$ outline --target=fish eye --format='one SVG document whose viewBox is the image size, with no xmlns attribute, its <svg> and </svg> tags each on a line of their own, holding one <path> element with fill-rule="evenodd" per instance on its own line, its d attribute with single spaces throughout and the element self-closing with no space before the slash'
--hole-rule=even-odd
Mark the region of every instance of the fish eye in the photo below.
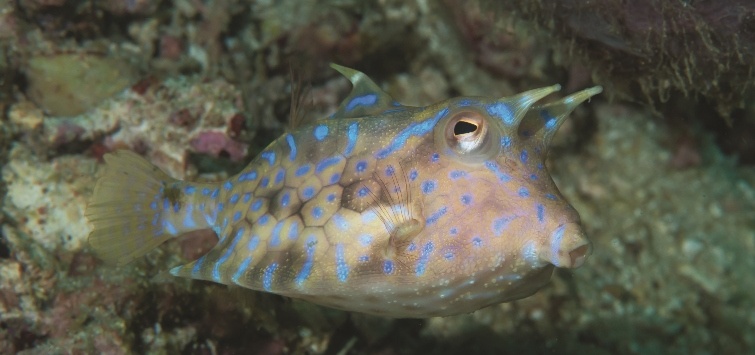
<svg viewBox="0 0 755 355">
<path fill-rule="evenodd" d="M 481 115 L 475 112 L 460 112 L 453 116 L 448 122 L 446 136 L 447 144 L 458 153 L 463 154 L 473 152 L 482 146 L 485 140 L 487 133 L 487 124 Z"/>
</svg>

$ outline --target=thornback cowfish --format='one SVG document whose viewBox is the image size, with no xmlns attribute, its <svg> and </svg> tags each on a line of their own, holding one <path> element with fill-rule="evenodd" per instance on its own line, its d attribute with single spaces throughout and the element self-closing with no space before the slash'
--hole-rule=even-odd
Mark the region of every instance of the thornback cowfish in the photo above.
<svg viewBox="0 0 755 355">
<path fill-rule="evenodd" d="M 530 296 L 549 281 L 554 267 L 575 268 L 581 265 L 592 251 L 575 210 L 559 192 L 543 163 L 552 137 L 569 113 L 579 104 L 602 91 L 600 87 L 593 87 L 541 106 L 534 103 L 561 88 L 555 85 L 503 98 L 457 97 L 424 107 L 401 106 L 363 73 L 336 65 L 331 66 L 350 80 L 354 88 L 332 116 L 292 130 L 275 140 L 238 174 L 220 183 L 200 183 L 175 180 L 133 152 L 119 150 L 105 156 L 106 170 L 97 183 L 86 214 L 94 228 L 88 242 L 102 259 L 119 264 L 128 263 L 168 240 L 194 230 L 212 229 L 219 239 L 215 247 L 195 261 L 171 269 L 173 275 L 204 280 L 278 294 L 344 310 L 391 317 L 420 318 L 468 313 L 490 305 Z"/>
</svg>

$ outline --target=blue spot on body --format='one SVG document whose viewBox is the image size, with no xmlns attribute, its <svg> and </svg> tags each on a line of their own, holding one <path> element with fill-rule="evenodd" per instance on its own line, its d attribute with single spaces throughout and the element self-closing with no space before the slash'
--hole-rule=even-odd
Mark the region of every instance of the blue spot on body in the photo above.
<svg viewBox="0 0 755 355">
<path fill-rule="evenodd" d="M 248 244 L 247 245 L 247 251 L 252 252 L 250 251 L 255 251 L 259 244 L 260 238 L 258 235 L 254 235 L 250 240 Z"/>
<path fill-rule="evenodd" d="M 209 196 L 211 194 L 211 190 L 208 188 L 203 188 L 202 191 L 202 195 L 207 196 Z"/>
<path fill-rule="evenodd" d="M 494 236 L 498 237 L 502 236 L 509 223 L 515 218 L 512 217 L 500 217 L 502 218 L 495 219 L 492 224 L 491 227 Z"/>
<path fill-rule="evenodd" d="M 427 225 L 431 225 L 437 222 L 442 216 L 446 214 L 448 208 L 444 206 L 437 211 L 432 214 L 427 218 L 426 223 Z"/>
<path fill-rule="evenodd" d="M 269 220 L 269 215 L 265 214 L 259 218 L 257 223 L 261 225 L 266 225 Z"/>
<path fill-rule="evenodd" d="M 263 275 L 263 287 L 266 291 L 270 291 L 272 284 L 274 274 L 278 266 L 277 262 L 274 262 L 265 268 Z"/>
<path fill-rule="evenodd" d="M 282 183 L 285 177 L 285 172 L 284 170 L 280 170 L 276 175 L 274 184 L 277 185 Z"/>
<path fill-rule="evenodd" d="M 559 254 L 559 250 L 561 249 L 561 243 L 563 238 L 564 232 L 566 225 L 561 225 L 552 233 L 551 238 L 551 248 L 552 250 L 550 254 L 554 256 L 554 260 L 550 261 L 557 266 L 560 264 L 556 258 Z"/>
<path fill-rule="evenodd" d="M 424 194 L 429 194 L 433 192 L 436 188 L 438 183 L 434 180 L 426 180 L 421 183 L 421 189 Z"/>
<path fill-rule="evenodd" d="M 410 172 L 409 177 L 410 181 L 415 181 L 418 176 L 418 173 L 416 169 L 412 169 Z"/>
<path fill-rule="evenodd" d="M 358 137 L 358 122 L 354 122 L 349 125 L 347 133 L 347 137 L 348 139 L 346 147 L 343 155 L 347 157 L 351 155 L 356 144 Z"/>
<path fill-rule="evenodd" d="M 347 280 L 349 273 L 349 269 L 348 265 L 345 260 L 344 253 L 344 248 L 343 244 L 336 244 L 336 255 L 335 253 L 336 261 L 336 273 L 339 281 L 344 282 Z"/>
<path fill-rule="evenodd" d="M 537 180 L 538 178 L 537 174 L 531 174 L 529 178 L 532 180 Z"/>
<path fill-rule="evenodd" d="M 361 173 L 365 171 L 367 167 L 367 163 L 365 160 L 361 160 L 360 162 L 359 160 L 355 166 L 355 170 L 359 173 Z"/>
<path fill-rule="evenodd" d="M 243 197 L 243 201 L 244 203 L 248 203 L 250 200 L 252 196 L 251 193 L 245 193 Z"/>
<path fill-rule="evenodd" d="M 178 213 L 180 210 L 180 203 L 176 202 L 175 204 L 174 202 L 173 209 L 174 213 Z"/>
<path fill-rule="evenodd" d="M 186 228 L 195 228 L 196 224 L 193 219 L 192 215 L 193 209 L 193 205 L 188 203 L 187 208 L 183 222 L 183 226 Z"/>
<path fill-rule="evenodd" d="M 416 250 L 417 247 L 415 243 L 413 242 L 411 242 L 407 248 L 408 253 L 409 252 L 412 252 Z"/>
<path fill-rule="evenodd" d="M 449 230 L 449 234 L 453 236 L 458 234 L 458 228 L 454 227 L 453 227 Z"/>
<path fill-rule="evenodd" d="M 154 201 L 150 203 L 150 208 L 153 210 L 157 210 L 158 206 L 158 205 L 157 201 Z"/>
<path fill-rule="evenodd" d="M 337 183 L 340 179 L 340 173 L 335 173 L 331 176 L 330 181 L 330 183 L 333 184 Z"/>
<path fill-rule="evenodd" d="M 461 170 L 454 170 L 449 173 L 449 177 L 453 180 L 456 180 L 462 177 L 466 176 L 466 172 Z"/>
<path fill-rule="evenodd" d="M 348 229 L 349 225 L 347 221 L 344 217 L 339 214 L 335 214 L 332 216 L 332 220 L 336 226 L 337 227 L 341 230 L 344 231 Z"/>
<path fill-rule="evenodd" d="M 321 207 L 317 206 L 315 207 L 314 207 L 312 211 L 312 215 L 315 219 L 319 219 L 322 217 L 323 211 Z"/>
<path fill-rule="evenodd" d="M 231 190 L 233 188 L 233 184 L 229 181 L 226 181 L 223 185 L 223 187 L 227 190 Z"/>
<path fill-rule="evenodd" d="M 231 243 L 228 247 L 223 255 L 218 259 L 213 268 L 212 275 L 213 280 L 220 283 L 221 279 L 220 268 L 234 252 L 237 244 L 242 238 L 244 232 L 244 228 L 240 228 L 236 233 Z"/>
<path fill-rule="evenodd" d="M 214 189 L 211 195 L 211 198 L 216 199 L 219 195 L 219 188 L 215 188 L 217 189 Z"/>
<path fill-rule="evenodd" d="M 520 156 L 520 161 L 525 164 L 527 163 L 528 159 L 528 154 L 527 150 L 522 150 Z"/>
<path fill-rule="evenodd" d="M 327 125 L 319 125 L 315 127 L 314 132 L 314 136 L 318 141 L 322 141 L 323 139 L 327 137 L 329 129 Z"/>
<path fill-rule="evenodd" d="M 283 225 L 283 222 L 278 222 L 274 228 L 271 233 L 271 237 L 269 243 L 270 247 L 276 247 L 280 245 L 280 233 L 282 229 Z"/>
<path fill-rule="evenodd" d="M 394 266 L 392 261 L 390 260 L 385 260 L 383 263 L 383 272 L 386 274 L 390 274 L 393 272 Z"/>
<path fill-rule="evenodd" d="M 472 242 L 473 246 L 477 247 L 481 247 L 483 243 L 482 239 L 480 237 L 476 236 L 472 238 Z"/>
<path fill-rule="evenodd" d="M 224 203 L 218 203 L 217 207 L 216 208 L 217 211 L 215 212 L 220 212 L 224 209 L 225 205 Z"/>
<path fill-rule="evenodd" d="M 367 234 L 362 234 L 364 235 L 360 235 L 359 239 L 360 243 L 364 246 L 370 246 L 372 242 L 373 238 L 372 236 Z"/>
<path fill-rule="evenodd" d="M 506 104 L 501 102 L 498 102 L 486 105 L 486 109 L 489 114 L 499 119 L 505 123 L 505 124 L 510 125 L 514 123 L 514 116 L 513 112 L 510 107 Z"/>
<path fill-rule="evenodd" d="M 394 175 L 395 171 L 394 167 L 392 165 L 388 165 L 385 170 L 385 175 L 390 177 Z"/>
<path fill-rule="evenodd" d="M 521 187 L 518 191 L 518 195 L 521 197 L 529 197 L 530 194 L 529 193 L 528 189 L 524 187 Z"/>
<path fill-rule="evenodd" d="M 310 186 L 307 187 L 302 190 L 303 199 L 306 200 L 311 199 L 313 196 L 315 192 L 315 191 L 314 187 Z"/>
<path fill-rule="evenodd" d="M 263 177 L 260 182 L 260 186 L 263 188 L 267 188 L 269 184 L 269 178 L 267 177 Z"/>
<path fill-rule="evenodd" d="M 290 194 L 287 192 L 282 195 L 280 200 L 280 204 L 282 207 L 286 207 L 289 205 L 290 201 Z"/>
<path fill-rule="evenodd" d="M 354 97 L 350 100 L 346 106 L 346 111 L 350 111 L 359 106 L 371 106 L 375 104 L 378 100 L 378 96 L 375 94 L 366 94 Z"/>
<path fill-rule="evenodd" d="M 243 261 L 237 270 L 232 277 L 232 281 L 237 284 L 239 284 L 240 279 L 248 268 L 251 263 L 252 259 L 251 257 L 246 257 Z"/>
<path fill-rule="evenodd" d="M 439 157 L 439 153 L 433 153 L 431 157 L 431 162 L 435 163 L 439 161 L 440 155 Z"/>
<path fill-rule="evenodd" d="M 454 256 L 454 253 L 452 252 L 447 252 L 444 254 L 444 258 L 448 260 L 453 260 Z"/>
<path fill-rule="evenodd" d="M 259 210 L 262 206 L 263 204 L 263 200 L 261 199 L 257 199 L 251 206 L 251 211 L 255 212 Z"/>
<path fill-rule="evenodd" d="M 295 281 L 298 286 L 302 285 L 310 275 L 313 263 L 313 258 L 316 244 L 316 240 L 314 236 L 310 236 L 307 241 L 306 254 L 306 258 L 301 270 L 296 276 Z"/>
<path fill-rule="evenodd" d="M 267 160 L 270 166 L 272 166 L 275 164 L 276 156 L 275 152 L 273 151 L 262 151 L 264 152 L 260 153 L 260 157 Z"/>
<path fill-rule="evenodd" d="M 544 222 L 545 213 L 545 209 L 544 205 L 540 204 L 537 204 L 537 217 L 539 222 L 542 223 Z"/>
<path fill-rule="evenodd" d="M 413 136 L 420 136 L 432 131 L 437 122 L 449 112 L 449 108 L 445 108 L 436 114 L 436 115 L 421 122 L 414 122 L 409 125 L 400 132 L 398 132 L 389 145 L 376 153 L 376 159 L 384 159 L 386 158 L 396 151 L 404 147 L 409 138 Z"/>
<path fill-rule="evenodd" d="M 429 261 L 429 257 L 433 250 L 434 246 L 432 242 L 427 242 L 424 246 L 420 254 L 415 270 L 416 276 L 422 276 L 426 270 L 427 262 Z"/>
<path fill-rule="evenodd" d="M 546 196 L 545 197 L 550 200 L 555 200 L 553 201 L 557 200 L 557 197 L 553 194 L 549 193 L 544 195 Z"/>
<path fill-rule="evenodd" d="M 174 235 L 178 233 L 177 229 L 176 228 L 170 221 L 164 220 L 163 223 L 163 225 L 166 231 L 170 234 Z"/>
<path fill-rule="evenodd" d="M 192 269 L 192 275 L 195 276 L 199 274 L 201 270 L 203 265 L 206 258 L 206 256 L 201 256 L 200 258 L 196 260 L 193 268 Z"/>
<path fill-rule="evenodd" d="M 286 136 L 286 140 L 288 144 L 290 149 L 289 158 L 290 161 L 294 161 L 296 159 L 297 153 L 297 149 L 294 138 L 291 134 L 287 134 Z"/>
<path fill-rule="evenodd" d="M 307 165 L 300 166 L 300 167 L 296 169 L 295 174 L 296 177 L 300 177 L 306 174 L 310 171 L 310 165 L 307 164 Z"/>
<path fill-rule="evenodd" d="M 290 240 L 294 240 L 298 238 L 299 229 L 298 231 L 299 221 L 295 221 L 290 224 L 289 228 L 288 239 Z"/>
<path fill-rule="evenodd" d="M 185 187 L 185 193 L 188 195 L 193 195 L 196 190 L 197 189 L 193 186 L 189 185 Z"/>
<path fill-rule="evenodd" d="M 334 193 L 332 193 L 327 195 L 326 200 L 329 202 L 334 202 L 336 198 L 336 194 Z"/>
<path fill-rule="evenodd" d="M 357 192 L 358 197 L 362 198 L 367 196 L 369 194 L 369 190 L 366 186 L 362 186 Z"/>
<path fill-rule="evenodd" d="M 238 211 L 234 213 L 233 217 L 233 221 L 236 222 L 240 220 L 242 215 L 243 214 L 239 211 Z"/>
<path fill-rule="evenodd" d="M 233 204 L 237 203 L 240 197 L 239 198 L 239 194 L 234 194 L 230 197 L 229 202 Z"/>
<path fill-rule="evenodd" d="M 245 173 L 239 175 L 238 181 L 240 182 L 247 181 L 252 181 L 256 180 L 257 176 L 257 172 L 256 171 L 253 171 Z"/>
<path fill-rule="evenodd" d="M 316 173 L 320 173 L 329 167 L 334 165 L 340 162 L 341 158 L 336 156 L 332 157 L 329 157 L 324 159 L 318 163 L 315 169 Z"/>
<path fill-rule="evenodd" d="M 484 164 L 488 170 L 492 171 L 498 178 L 500 182 L 508 182 L 512 179 L 511 178 L 510 176 L 500 171 L 498 164 L 494 161 L 487 160 Z"/>
</svg>

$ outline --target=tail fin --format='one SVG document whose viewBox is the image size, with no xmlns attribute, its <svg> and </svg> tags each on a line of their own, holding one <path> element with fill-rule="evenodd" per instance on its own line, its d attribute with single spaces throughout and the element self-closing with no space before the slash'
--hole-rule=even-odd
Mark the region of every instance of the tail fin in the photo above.
<svg viewBox="0 0 755 355">
<path fill-rule="evenodd" d="M 138 155 L 129 151 L 121 150 L 103 156 L 107 164 L 105 173 L 98 181 L 95 187 L 93 196 L 87 208 L 86 215 L 94 227 L 89 237 L 89 243 L 101 259 L 122 265 L 142 256 L 167 240 L 189 230 L 178 230 L 169 220 L 172 207 L 178 205 L 183 197 L 183 182 L 170 177 Z"/>
</svg>

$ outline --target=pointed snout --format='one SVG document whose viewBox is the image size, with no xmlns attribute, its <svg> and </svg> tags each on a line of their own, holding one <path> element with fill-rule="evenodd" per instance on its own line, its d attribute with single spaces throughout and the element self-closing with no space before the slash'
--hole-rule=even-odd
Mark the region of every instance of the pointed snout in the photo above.
<svg viewBox="0 0 755 355">
<path fill-rule="evenodd" d="M 544 259 L 553 264 L 554 266 L 564 268 L 576 268 L 582 265 L 591 253 L 591 243 L 586 237 L 582 228 L 578 223 L 567 223 L 559 226 L 550 234 L 548 243 L 546 245 Z"/>
</svg>

